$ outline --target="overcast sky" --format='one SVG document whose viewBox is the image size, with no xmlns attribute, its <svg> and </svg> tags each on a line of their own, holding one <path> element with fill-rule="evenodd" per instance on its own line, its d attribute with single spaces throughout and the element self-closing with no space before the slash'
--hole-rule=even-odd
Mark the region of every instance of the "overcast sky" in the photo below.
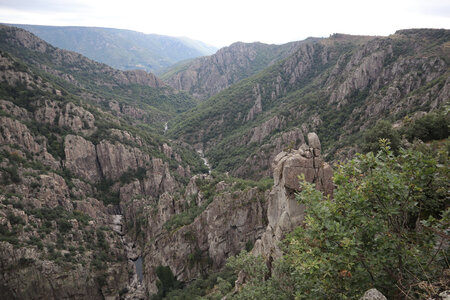
<svg viewBox="0 0 450 300">
<path fill-rule="evenodd" d="M 277 44 L 304 39 L 309 36 L 326 37 L 334 33 L 341 33 L 371 35 L 389 35 L 399 29 L 412 28 L 443 28 L 450 29 L 450 0 L 311 0 L 307 1 L 299 0 L 163 0 L 155 1 L 117 0 L 0 0 L 0 23 L 11 23 L 68 26 L 94 26 L 136 30 L 141 32 L 175 36 L 185 36 L 205 42 L 218 47 L 225 46 L 237 41 L 250 42 L 258 41 Z"/>
</svg>

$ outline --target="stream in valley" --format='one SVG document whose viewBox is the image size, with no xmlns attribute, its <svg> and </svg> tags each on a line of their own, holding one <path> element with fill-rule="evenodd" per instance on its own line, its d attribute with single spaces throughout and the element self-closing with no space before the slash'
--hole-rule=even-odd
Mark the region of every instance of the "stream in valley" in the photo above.
<svg viewBox="0 0 450 300">
<path fill-rule="evenodd" d="M 203 160 L 204 165 L 208 168 L 208 174 L 211 174 L 211 167 L 206 157 L 204 157 L 204 155 L 203 150 L 197 150 L 197 152 L 202 160 Z"/>
</svg>

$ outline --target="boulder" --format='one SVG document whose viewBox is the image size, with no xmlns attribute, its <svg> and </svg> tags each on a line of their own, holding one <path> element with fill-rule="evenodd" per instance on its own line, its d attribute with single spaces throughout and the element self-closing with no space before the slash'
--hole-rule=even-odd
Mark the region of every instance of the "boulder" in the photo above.
<svg viewBox="0 0 450 300">
<path fill-rule="evenodd" d="M 360 298 L 360 300 L 386 300 L 386 297 L 380 292 L 377 289 L 373 288 L 364 293 L 363 297 Z"/>
</svg>

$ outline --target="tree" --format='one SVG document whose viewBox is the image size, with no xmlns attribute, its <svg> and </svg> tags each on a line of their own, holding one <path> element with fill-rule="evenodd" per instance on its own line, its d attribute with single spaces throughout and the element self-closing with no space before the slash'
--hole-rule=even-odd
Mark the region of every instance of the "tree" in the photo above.
<svg viewBox="0 0 450 300">
<path fill-rule="evenodd" d="M 285 254 L 278 269 L 292 282 L 293 293 L 296 299 L 352 299 L 359 298 L 365 290 L 375 287 L 384 293 L 389 299 L 430 297 L 432 291 L 418 287 L 430 286 L 448 266 L 448 259 L 442 245 L 444 240 L 448 238 L 443 228 L 448 228 L 450 210 L 445 208 L 445 200 L 449 189 L 447 152 L 444 156 L 444 162 L 440 164 L 435 158 L 413 150 L 400 150 L 399 155 L 395 157 L 385 140 L 378 154 L 359 155 L 348 163 L 338 166 L 334 179 L 336 186 L 334 199 L 326 198 L 309 183 L 302 182 L 302 191 L 298 196 L 298 201 L 305 204 L 307 208 L 304 226 L 298 227 L 285 241 Z"/>
<path fill-rule="evenodd" d="M 181 284 L 176 278 L 173 274 L 169 266 L 158 266 L 155 271 L 156 274 L 158 278 L 156 285 L 157 285 L 158 290 L 157 294 L 152 296 L 152 300 L 163 299 L 167 294 L 167 293 L 173 290 L 180 288 Z"/>
<path fill-rule="evenodd" d="M 361 146 L 361 148 L 364 153 L 371 152 L 377 153 L 380 149 L 380 145 L 379 140 L 382 139 L 388 139 L 390 142 L 390 146 L 394 153 L 398 152 L 400 145 L 400 136 L 398 132 L 393 128 L 391 123 L 385 120 L 379 120 L 375 126 L 365 132 L 363 138 L 363 143 Z"/>
</svg>

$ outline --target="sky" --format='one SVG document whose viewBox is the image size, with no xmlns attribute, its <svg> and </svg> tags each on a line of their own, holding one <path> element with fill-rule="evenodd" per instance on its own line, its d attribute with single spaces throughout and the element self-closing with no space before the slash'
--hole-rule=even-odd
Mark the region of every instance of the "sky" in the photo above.
<svg viewBox="0 0 450 300">
<path fill-rule="evenodd" d="M 343 33 L 361 35 L 389 35 L 399 29 L 416 28 L 443 28 L 450 29 L 450 0 L 313 0 L 307 1 L 299 0 L 158 0 L 139 1 L 135 0 L 0 0 L 0 23 L 69 26 L 93 26 L 135 30 L 140 32 L 174 36 L 184 36 L 201 41 L 217 47 L 222 47 L 238 41 L 281 44 L 291 41 L 302 40 L 308 37 L 327 37 L 334 33 Z"/>
</svg>

